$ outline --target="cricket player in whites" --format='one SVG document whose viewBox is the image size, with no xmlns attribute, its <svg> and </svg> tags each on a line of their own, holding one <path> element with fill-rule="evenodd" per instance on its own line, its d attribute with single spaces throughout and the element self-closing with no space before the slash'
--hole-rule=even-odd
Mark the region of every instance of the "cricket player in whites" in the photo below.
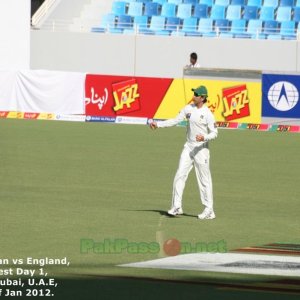
<svg viewBox="0 0 300 300">
<path fill-rule="evenodd" d="M 195 92 L 191 103 L 185 106 L 174 119 L 170 119 L 165 121 L 151 122 L 149 127 L 152 129 L 175 126 L 176 125 L 185 119 L 188 121 L 187 132 L 187 140 L 182 151 L 178 168 L 175 176 L 173 185 L 172 206 L 168 213 L 170 215 L 174 216 L 183 214 L 182 205 L 182 197 L 186 181 L 189 173 L 194 165 L 202 203 L 205 207 L 204 211 L 198 215 L 198 219 L 213 219 L 216 217 L 213 209 L 213 199 L 212 182 L 209 163 L 210 156 L 208 142 L 216 138 L 218 133 L 213 114 L 205 104 L 207 101 L 208 94 L 205 86 L 201 86 L 191 91 Z"/>
</svg>

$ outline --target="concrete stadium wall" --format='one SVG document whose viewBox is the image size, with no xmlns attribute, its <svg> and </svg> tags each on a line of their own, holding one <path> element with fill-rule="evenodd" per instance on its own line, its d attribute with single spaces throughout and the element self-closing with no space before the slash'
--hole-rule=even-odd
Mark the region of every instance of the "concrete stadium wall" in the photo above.
<svg viewBox="0 0 300 300">
<path fill-rule="evenodd" d="M 137 35 L 121 35 L 90 33 L 54 32 L 39 30 L 31 32 L 31 69 L 38 69 L 74 71 L 102 74 L 109 74 L 160 77 L 173 77 L 177 78 L 182 76 L 182 69 L 188 62 L 189 54 L 194 51 L 198 53 L 201 66 L 207 68 L 218 68 L 239 69 L 258 70 L 280 72 L 300 72 L 300 41 L 253 40 L 243 39 L 231 39 L 209 38 L 153 36 Z"/>
<path fill-rule="evenodd" d="M 30 65 L 30 6 L 30 0 L 0 0 L 0 34 L 1 38 L 0 45 L 0 69 L 8 70 L 13 69 L 28 69 Z"/>
</svg>

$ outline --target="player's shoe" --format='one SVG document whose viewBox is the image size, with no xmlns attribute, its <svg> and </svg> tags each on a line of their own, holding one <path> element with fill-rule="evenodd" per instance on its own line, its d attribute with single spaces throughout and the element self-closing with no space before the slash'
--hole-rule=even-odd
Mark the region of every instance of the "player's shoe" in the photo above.
<svg viewBox="0 0 300 300">
<path fill-rule="evenodd" d="M 205 219 L 214 219 L 216 218 L 215 214 L 213 210 L 208 208 L 205 208 L 203 212 L 202 213 L 198 215 L 198 219 L 204 220 Z"/>
<path fill-rule="evenodd" d="M 183 213 L 183 212 L 182 208 L 177 208 L 173 207 L 169 210 L 167 211 L 168 215 L 174 216 L 178 215 L 182 215 Z"/>
</svg>

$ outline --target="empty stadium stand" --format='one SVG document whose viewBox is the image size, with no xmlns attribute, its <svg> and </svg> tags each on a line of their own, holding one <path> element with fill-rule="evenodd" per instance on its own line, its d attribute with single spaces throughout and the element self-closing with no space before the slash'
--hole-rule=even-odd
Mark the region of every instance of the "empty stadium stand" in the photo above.
<svg viewBox="0 0 300 300">
<path fill-rule="evenodd" d="M 91 28 L 92 32 L 129 34 L 134 33 L 160 35 L 168 35 L 218 37 L 253 38 L 254 39 L 280 39 L 287 40 L 296 39 L 298 31 L 300 18 L 300 0 L 121 0 L 114 0 L 111 8 L 111 12 L 102 16 L 99 26 L 95 26 Z"/>
</svg>

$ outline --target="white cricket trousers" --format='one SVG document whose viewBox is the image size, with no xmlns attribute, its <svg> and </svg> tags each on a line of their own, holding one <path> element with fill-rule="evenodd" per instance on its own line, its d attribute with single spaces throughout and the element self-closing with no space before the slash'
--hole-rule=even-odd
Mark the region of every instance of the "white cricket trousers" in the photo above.
<svg viewBox="0 0 300 300">
<path fill-rule="evenodd" d="M 185 186 L 186 181 L 191 170 L 194 166 L 200 194 L 200 198 L 203 205 L 209 209 L 213 209 L 213 199 L 212 182 L 209 164 L 209 159 L 210 157 L 209 150 L 206 145 L 206 147 L 198 147 L 194 148 L 185 143 L 180 159 L 179 164 L 174 180 L 173 186 L 172 207 L 178 208 L 182 208 L 182 197 Z"/>
</svg>

